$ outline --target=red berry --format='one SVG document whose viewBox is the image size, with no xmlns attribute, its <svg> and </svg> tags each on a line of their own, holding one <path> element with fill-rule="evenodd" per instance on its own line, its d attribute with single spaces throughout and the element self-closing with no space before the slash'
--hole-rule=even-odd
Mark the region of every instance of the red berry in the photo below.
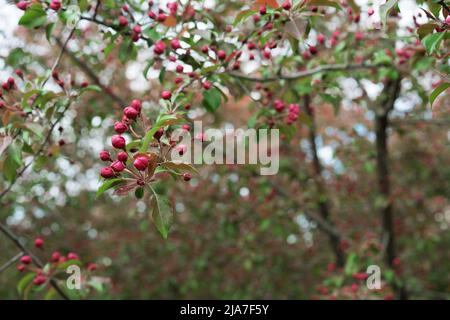
<svg viewBox="0 0 450 320">
<path fill-rule="evenodd" d="M 153 19 L 154 21 L 156 19 L 156 15 L 153 11 L 149 11 L 148 14 L 149 18 Z"/>
<path fill-rule="evenodd" d="M 135 159 L 133 163 L 134 167 L 140 171 L 145 171 L 148 166 L 149 162 L 148 158 L 146 157 L 140 156 Z"/>
<path fill-rule="evenodd" d="M 179 77 L 178 77 L 174 79 L 174 83 L 177 84 L 179 84 L 183 82 L 183 78 Z"/>
<path fill-rule="evenodd" d="M 33 283 L 38 286 L 44 284 L 46 281 L 46 277 L 44 275 L 40 274 L 39 274 L 34 278 Z"/>
<path fill-rule="evenodd" d="M 122 27 L 126 27 L 128 25 L 128 21 L 126 17 L 123 16 L 119 16 L 118 21 L 120 26 Z"/>
<path fill-rule="evenodd" d="M 34 243 L 36 248 L 42 248 L 43 244 L 44 244 L 44 240 L 41 238 L 36 238 Z"/>
<path fill-rule="evenodd" d="M 111 139 L 113 147 L 117 148 L 118 149 L 123 149 L 125 147 L 126 143 L 125 138 L 119 135 L 113 135 Z"/>
<path fill-rule="evenodd" d="M 309 47 L 309 52 L 313 55 L 317 54 L 318 51 L 316 47 L 312 45 L 310 46 Z"/>
<path fill-rule="evenodd" d="M 14 78 L 10 77 L 7 79 L 7 83 L 11 89 L 13 86 L 14 88 L 15 82 Z"/>
<path fill-rule="evenodd" d="M 20 265 L 16 265 L 18 266 L 16 267 L 19 272 L 23 272 L 24 271 L 26 267 L 22 264 L 18 264 Z"/>
<path fill-rule="evenodd" d="M 191 180 L 192 177 L 190 173 L 184 173 L 183 176 L 184 181 L 186 181 L 186 182 Z"/>
<path fill-rule="evenodd" d="M 161 93 L 161 97 L 166 100 L 172 99 L 171 98 L 172 95 L 170 91 L 166 90 Z"/>
<path fill-rule="evenodd" d="M 285 106 L 284 102 L 278 99 L 276 101 L 275 99 L 274 106 L 277 112 L 282 112 L 284 110 Z"/>
<path fill-rule="evenodd" d="M 138 115 L 139 114 L 137 110 L 131 107 L 126 107 L 123 112 L 124 115 L 129 119 L 136 119 Z"/>
<path fill-rule="evenodd" d="M 166 48 L 166 46 L 164 42 L 160 40 L 161 41 L 156 42 L 154 48 L 154 53 L 159 55 L 164 53 L 164 52 Z"/>
<path fill-rule="evenodd" d="M 123 162 L 116 160 L 118 161 L 114 161 L 111 165 L 111 168 L 116 172 L 122 172 L 125 168 L 125 164 L 124 166 Z"/>
<path fill-rule="evenodd" d="M 205 54 L 207 54 L 209 51 L 209 47 L 207 45 L 203 45 L 201 48 L 201 51 Z"/>
<path fill-rule="evenodd" d="M 16 5 L 19 9 L 24 11 L 28 8 L 29 4 L 27 1 L 19 1 Z"/>
<path fill-rule="evenodd" d="M 128 154 L 124 151 L 122 151 L 118 153 L 117 158 L 118 160 L 122 162 L 126 162 L 128 158 Z"/>
<path fill-rule="evenodd" d="M 61 256 L 59 252 L 56 251 L 52 253 L 51 257 L 51 261 L 54 262 L 58 262 L 60 260 Z"/>
<path fill-rule="evenodd" d="M 55 11 L 58 11 L 61 7 L 61 1 L 59 0 L 52 0 L 50 4 L 50 8 Z"/>
<path fill-rule="evenodd" d="M 368 16 L 372 16 L 374 13 L 375 12 L 373 8 L 369 8 L 367 12 L 368 14 Z"/>
<path fill-rule="evenodd" d="M 217 57 L 221 60 L 227 59 L 226 58 L 226 52 L 223 50 L 219 50 L 217 53 Z"/>
<path fill-rule="evenodd" d="M 135 34 L 139 34 L 143 31 L 142 30 L 141 26 L 137 25 L 136 24 L 133 28 L 133 32 L 137 33 Z"/>
<path fill-rule="evenodd" d="M 355 33 L 355 39 L 358 41 L 360 41 L 364 39 L 364 34 L 361 32 L 359 31 Z"/>
<path fill-rule="evenodd" d="M 292 4 L 290 0 L 285 0 L 282 4 L 282 8 L 285 10 L 290 10 L 292 6 Z"/>
<path fill-rule="evenodd" d="M 211 89 L 212 85 L 212 83 L 206 80 L 206 81 L 203 82 L 202 85 L 205 90 L 207 90 Z"/>
<path fill-rule="evenodd" d="M 100 174 L 103 178 L 107 179 L 111 178 L 115 176 L 115 174 L 112 168 L 110 167 L 105 167 L 101 169 Z"/>
<path fill-rule="evenodd" d="M 323 45 L 325 41 L 325 36 L 323 34 L 319 34 L 317 37 L 317 40 L 319 44 Z"/>
<path fill-rule="evenodd" d="M 172 49 L 176 50 L 180 48 L 181 48 L 180 42 L 177 38 L 173 38 L 175 39 L 172 39 L 170 43 L 172 48 Z"/>
<path fill-rule="evenodd" d="M 159 141 L 162 136 L 163 136 L 164 132 L 164 128 L 159 128 L 155 133 L 153 137 L 157 140 Z"/>
<path fill-rule="evenodd" d="M 20 262 L 26 265 L 30 264 L 32 260 L 30 256 L 26 255 L 25 255 L 20 258 Z"/>
<path fill-rule="evenodd" d="M 267 11 L 266 8 L 266 6 L 265 5 L 261 5 L 259 9 L 259 13 L 262 15 L 265 15 Z"/>
<path fill-rule="evenodd" d="M 108 151 L 104 150 L 100 152 L 99 156 L 102 161 L 108 161 L 112 158 L 110 158 L 110 153 Z"/>
<path fill-rule="evenodd" d="M 97 269 L 97 265 L 94 263 L 89 263 L 87 267 L 87 270 L 93 272 L 91 271 L 95 271 Z"/>
<path fill-rule="evenodd" d="M 178 3 L 176 2 L 170 2 L 172 3 L 168 3 L 167 6 L 170 11 L 170 12 L 173 16 L 176 12 L 178 8 Z"/>
<path fill-rule="evenodd" d="M 165 14 L 161 13 L 159 13 L 157 17 L 157 21 L 160 22 L 164 22 L 166 20 L 167 16 Z"/>
<path fill-rule="evenodd" d="M 67 254 L 67 259 L 70 260 L 78 260 L 79 258 L 77 254 L 72 252 L 71 252 Z"/>
<path fill-rule="evenodd" d="M 136 110 L 136 111 L 140 112 L 142 107 L 142 103 L 141 100 L 135 99 L 133 100 L 132 101 L 130 106 Z"/>
<path fill-rule="evenodd" d="M 114 125 L 114 129 L 117 133 L 121 134 L 127 131 L 128 130 L 128 126 L 125 123 L 121 122 L 116 122 Z"/>
<path fill-rule="evenodd" d="M 181 65 L 177 65 L 176 68 L 176 72 L 181 73 L 184 71 L 184 67 Z"/>
</svg>

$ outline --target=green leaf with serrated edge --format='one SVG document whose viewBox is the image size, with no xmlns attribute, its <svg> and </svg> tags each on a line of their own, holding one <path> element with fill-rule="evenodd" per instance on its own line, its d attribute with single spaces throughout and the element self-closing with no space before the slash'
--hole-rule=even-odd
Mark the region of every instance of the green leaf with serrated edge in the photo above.
<svg viewBox="0 0 450 320">
<path fill-rule="evenodd" d="M 114 179 L 106 180 L 99 188 L 97 191 L 96 195 L 96 199 L 97 198 L 106 191 L 112 188 L 125 182 L 126 181 L 120 178 L 116 178 Z"/>
<path fill-rule="evenodd" d="M 151 215 L 156 228 L 164 239 L 167 239 L 170 228 L 173 222 L 173 210 L 167 198 L 157 194 L 155 192 L 151 200 L 150 206 L 152 211 Z"/>
<path fill-rule="evenodd" d="M 433 91 L 430 95 L 429 97 L 429 101 L 432 108 L 432 106 L 437 97 L 443 92 L 449 88 L 450 88 L 450 83 L 442 83 L 435 89 Z"/>
</svg>

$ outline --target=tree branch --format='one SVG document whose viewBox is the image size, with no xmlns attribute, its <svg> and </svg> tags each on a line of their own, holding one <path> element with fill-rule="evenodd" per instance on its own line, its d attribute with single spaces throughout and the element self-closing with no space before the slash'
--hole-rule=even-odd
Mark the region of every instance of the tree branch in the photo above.
<svg viewBox="0 0 450 320">
<path fill-rule="evenodd" d="M 76 57 L 74 53 L 69 50 L 66 50 L 67 54 L 70 58 L 88 77 L 98 86 L 114 101 L 121 107 L 126 105 L 125 101 L 114 93 L 111 89 L 102 84 L 99 78 L 93 70 L 84 62 L 77 57 Z M 61 48 L 63 44 L 60 38 L 55 38 L 55 40 Z"/>
<path fill-rule="evenodd" d="M 326 193 L 326 189 L 322 181 L 322 166 L 319 159 L 318 154 L 316 142 L 316 136 L 317 138 L 316 129 L 315 116 L 313 111 L 310 105 L 310 96 L 306 95 L 304 98 L 304 109 L 306 113 L 311 119 L 311 124 L 309 127 L 309 141 L 311 146 L 311 150 L 313 155 L 313 166 L 315 177 L 315 182 L 317 186 L 318 192 L 325 194 L 325 200 L 318 200 L 318 207 L 321 217 L 331 225 L 333 226 L 330 216 L 330 205 Z M 345 254 L 340 245 L 340 238 L 334 234 L 329 234 L 329 238 L 330 244 L 332 248 L 336 258 L 336 264 L 340 267 L 344 266 L 345 262 Z"/>
<path fill-rule="evenodd" d="M 18 260 L 22 257 L 24 253 L 22 252 L 20 252 L 9 260 L 3 265 L 0 268 L 0 273 L 1 273 L 6 270 Z"/>
<path fill-rule="evenodd" d="M 346 71 L 360 69 L 370 69 L 379 67 L 384 65 L 382 64 L 363 64 L 342 64 L 328 65 L 324 65 L 308 70 L 300 72 L 287 75 L 280 74 L 276 76 L 263 78 L 250 76 L 239 73 L 233 72 L 229 72 L 227 73 L 233 77 L 238 78 L 244 80 L 255 82 L 272 82 L 282 80 L 295 80 L 311 76 L 315 74 L 330 71 Z"/>
<path fill-rule="evenodd" d="M 35 263 L 39 268 L 43 268 L 45 266 L 44 265 L 41 260 L 24 246 L 20 240 L 7 226 L 0 222 L 0 231 L 7 237 L 24 253 L 32 258 L 33 263 Z M 50 281 L 50 285 L 58 292 L 63 299 L 68 300 L 70 299 L 68 297 L 53 278 Z"/>
</svg>

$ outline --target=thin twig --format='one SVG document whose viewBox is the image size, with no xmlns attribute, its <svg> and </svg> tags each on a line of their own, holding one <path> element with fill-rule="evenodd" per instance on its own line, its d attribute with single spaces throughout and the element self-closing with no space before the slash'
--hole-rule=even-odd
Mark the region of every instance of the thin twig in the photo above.
<svg viewBox="0 0 450 320">
<path fill-rule="evenodd" d="M 61 47 L 59 54 L 52 67 L 51 70 L 50 74 L 47 77 L 43 82 L 41 86 L 42 87 L 46 86 L 45 85 L 48 81 L 59 64 L 60 61 L 64 53 L 66 48 L 69 41 L 73 35 L 76 29 L 76 24 L 72 29 L 67 38 Z"/>
<path fill-rule="evenodd" d="M 81 60 L 70 50 L 66 50 L 67 54 L 74 63 L 92 80 L 95 84 L 101 88 L 104 93 L 105 93 L 114 101 L 121 107 L 126 105 L 125 101 L 114 93 L 111 89 L 102 84 L 99 78 L 96 74 L 86 63 Z M 60 38 L 55 38 L 56 43 L 62 48 L 63 44 Z"/>
<path fill-rule="evenodd" d="M 20 252 L 8 261 L 3 265 L 0 268 L 0 273 L 1 273 L 6 270 L 12 265 L 19 259 L 22 257 L 24 253 L 22 252 Z"/>
</svg>

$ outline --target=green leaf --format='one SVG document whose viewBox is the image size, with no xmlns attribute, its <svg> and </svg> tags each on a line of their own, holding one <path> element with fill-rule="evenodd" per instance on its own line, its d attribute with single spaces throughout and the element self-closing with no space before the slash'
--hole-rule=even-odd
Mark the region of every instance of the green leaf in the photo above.
<svg viewBox="0 0 450 320">
<path fill-rule="evenodd" d="M 432 108 L 432 106 L 437 97 L 443 92 L 449 88 L 450 88 L 450 83 L 442 83 L 435 89 L 433 91 L 430 95 L 429 97 L 429 101 Z"/>
<path fill-rule="evenodd" d="M 45 31 L 47 40 L 50 41 L 54 30 L 56 25 L 55 23 L 50 23 L 46 26 Z"/>
<path fill-rule="evenodd" d="M 80 92 L 93 91 L 97 92 L 101 92 L 102 90 L 99 86 L 95 85 L 90 85 L 84 88 L 82 88 Z"/>
<path fill-rule="evenodd" d="M 142 142 L 141 148 L 139 150 L 140 153 L 145 153 L 147 150 L 147 148 L 150 143 L 154 138 L 154 134 L 162 127 L 169 125 L 175 124 L 181 121 L 184 121 L 176 114 L 162 114 L 164 115 L 160 115 L 156 122 L 152 127 L 146 134 Z"/>
<path fill-rule="evenodd" d="M 36 273 L 32 272 L 27 274 L 21 278 L 17 285 L 17 290 L 20 296 L 22 296 L 24 292 L 27 287 L 28 286 L 32 284 L 32 282 L 36 275 Z"/>
<path fill-rule="evenodd" d="M 97 191 L 96 195 L 96 199 L 97 198 L 106 191 L 112 188 L 125 182 L 126 181 L 120 178 L 114 178 L 116 179 L 111 179 L 104 182 L 102 186 L 101 185 Z"/>
<path fill-rule="evenodd" d="M 356 253 L 352 253 L 348 256 L 344 270 L 345 274 L 347 275 L 351 275 L 355 273 L 359 270 L 359 265 L 358 267 L 359 261 L 359 259 Z"/>
<path fill-rule="evenodd" d="M 17 174 L 17 170 L 21 167 L 22 163 L 21 153 L 19 148 L 14 144 L 11 144 L 8 148 L 8 152 L 6 158 L 4 162 L 3 170 L 3 174 L 6 180 L 12 183 L 15 179 Z"/>
<path fill-rule="evenodd" d="M 208 112 L 213 112 L 220 106 L 221 102 L 221 94 L 219 90 L 215 88 L 211 88 L 213 89 L 203 91 L 203 101 L 202 103 L 205 108 Z"/>
<path fill-rule="evenodd" d="M 77 259 L 72 259 L 67 261 L 66 261 L 57 265 L 57 269 L 60 270 L 66 270 L 69 266 L 74 265 L 80 266 L 81 268 L 82 264 L 81 261 Z"/>
<path fill-rule="evenodd" d="M 161 166 L 168 169 L 178 172 L 189 172 L 198 173 L 198 172 L 195 167 L 194 167 L 190 164 L 174 160 L 174 161 L 165 162 L 161 163 Z"/>
<path fill-rule="evenodd" d="M 163 82 L 165 77 L 166 69 L 167 68 L 163 67 L 160 72 L 159 76 L 159 80 L 162 85 Z"/>
<path fill-rule="evenodd" d="M 136 187 L 135 194 L 136 198 L 138 199 L 142 199 L 144 195 L 144 188 L 140 187 L 138 187 L 137 189 Z"/>
<path fill-rule="evenodd" d="M 397 4 L 398 0 L 388 0 L 385 4 L 380 7 L 380 13 L 381 21 L 383 25 L 386 25 L 387 17 L 390 11 L 393 7 Z"/>
<path fill-rule="evenodd" d="M 169 230 L 173 222 L 173 210 L 168 199 L 164 196 L 160 196 L 155 193 L 151 200 L 151 205 L 152 211 L 151 215 L 156 228 L 164 239 L 167 239 Z"/>
<path fill-rule="evenodd" d="M 46 13 L 41 4 L 35 3 L 34 3 L 26 10 L 19 21 L 19 24 L 28 28 L 35 28 L 40 26 L 44 24 L 45 23 L 47 18 Z"/>
<path fill-rule="evenodd" d="M 442 40 L 445 34 L 445 32 L 438 32 L 440 33 L 435 33 L 429 34 L 424 38 L 422 39 L 422 43 L 426 49 L 426 50 L 429 55 L 433 54 L 433 52 L 439 48 L 440 43 Z"/>
<path fill-rule="evenodd" d="M 418 28 L 417 29 L 417 34 L 418 34 L 420 39 L 422 39 L 426 36 L 434 31 L 437 26 L 437 24 L 433 23 L 427 23 L 422 25 Z"/>
<path fill-rule="evenodd" d="M 235 26 L 239 24 L 240 22 L 244 21 L 249 17 L 256 13 L 256 11 L 252 10 L 244 10 L 240 12 L 239 12 L 236 17 L 233 23 L 233 26 Z"/>
</svg>

